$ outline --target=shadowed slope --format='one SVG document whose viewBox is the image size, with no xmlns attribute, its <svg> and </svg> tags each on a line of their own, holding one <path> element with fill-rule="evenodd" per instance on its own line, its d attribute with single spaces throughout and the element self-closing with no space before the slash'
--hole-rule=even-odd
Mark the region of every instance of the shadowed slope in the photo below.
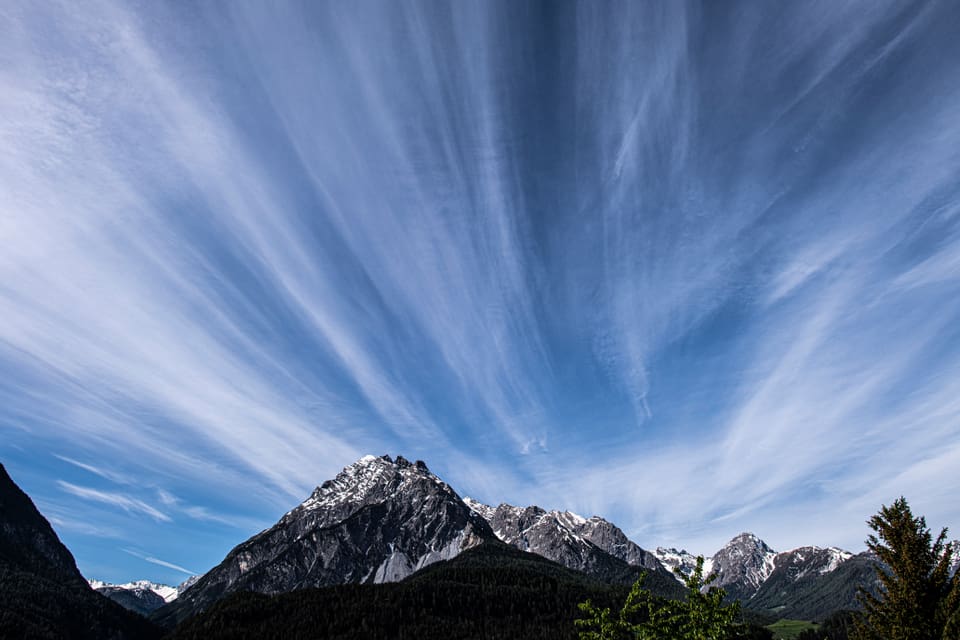
<svg viewBox="0 0 960 640">
<path fill-rule="evenodd" d="M 578 616 L 577 603 L 589 597 L 606 607 L 621 603 L 629 588 L 619 585 L 610 585 L 536 555 L 522 552 L 497 541 L 488 541 L 451 559 L 428 566 L 400 583 L 373 585 L 349 585 L 303 590 L 275 596 L 246 593 L 234 594 L 178 627 L 172 637 L 178 640 L 228 638 L 315 638 L 344 639 L 377 638 L 544 638 L 576 638 L 573 620 Z"/>
<path fill-rule="evenodd" d="M 130 612 L 91 589 L 77 569 L 73 556 L 60 541 L 47 520 L 38 511 L 31 500 L 11 479 L 0 464 L 0 594 L 0 638 L 31 638 L 137 640 L 148 640 L 159 636 L 158 630 L 144 618 Z"/>
</svg>

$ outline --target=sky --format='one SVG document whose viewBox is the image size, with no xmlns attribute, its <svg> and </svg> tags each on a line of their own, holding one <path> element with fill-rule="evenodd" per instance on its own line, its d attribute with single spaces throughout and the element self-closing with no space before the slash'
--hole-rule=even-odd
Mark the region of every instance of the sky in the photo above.
<svg viewBox="0 0 960 640">
<path fill-rule="evenodd" d="M 304 500 L 314 488 L 365 453 L 422 459 L 460 493 L 488 503 L 532 504 L 605 516 L 643 547 L 674 546 L 709 555 L 740 531 L 752 531 L 779 550 L 810 544 L 862 550 L 869 516 L 902 494 L 933 528 L 960 527 L 960 70 L 960 7 L 951 1 L 773 2 L 283 2 L 14 2 L 0 3 L 0 461 L 51 522 L 89 579 L 177 582 L 216 565 L 229 550 Z"/>
</svg>

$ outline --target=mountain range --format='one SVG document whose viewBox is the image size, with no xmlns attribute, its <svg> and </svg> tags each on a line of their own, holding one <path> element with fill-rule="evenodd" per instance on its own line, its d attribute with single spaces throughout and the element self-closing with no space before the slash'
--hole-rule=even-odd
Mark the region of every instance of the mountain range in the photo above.
<svg viewBox="0 0 960 640">
<path fill-rule="evenodd" d="M 120 584 L 114 584 L 96 580 L 90 580 L 88 585 L 96 591 L 126 608 L 142 615 L 146 615 L 177 598 L 181 592 L 196 582 L 199 576 L 194 576 L 176 586 L 155 583 L 145 580 L 141 580 Z"/>
<path fill-rule="evenodd" d="M 216 567 L 176 588 L 142 581 L 124 584 L 88 583 L 78 573 L 72 557 L 26 496 L 4 475 L 3 562 L 18 556 L 42 578 L 46 573 L 84 599 L 86 610 L 99 612 L 107 623 L 122 625 L 124 611 L 101 594 L 171 630 L 202 613 L 254 606 L 265 616 L 273 601 L 249 600 L 249 592 L 270 598 L 315 589 L 356 604 L 373 593 L 420 602 L 433 587 L 427 587 L 424 576 L 442 576 L 465 589 L 458 597 L 468 598 L 473 572 L 490 571 L 496 561 L 523 568 L 510 579 L 527 589 L 548 575 L 582 595 L 609 585 L 617 593 L 645 573 L 645 586 L 661 597 L 681 597 L 684 577 L 692 571 L 697 559 L 683 550 L 658 548 L 652 552 L 639 546 L 614 524 L 598 516 L 586 518 L 571 512 L 501 504 L 495 507 L 459 495 L 421 461 L 412 462 L 400 456 L 364 456 L 315 489 L 306 500 L 285 514 L 276 524 L 234 547 Z M 833 548 L 803 547 L 778 553 L 753 534 L 743 532 L 705 561 L 705 573 L 716 573 L 715 584 L 724 588 L 730 599 L 739 599 L 746 609 L 771 618 L 819 619 L 836 610 L 856 607 L 855 592 L 860 585 L 875 589 L 874 558 Z M 408 585 L 398 590 L 344 591 L 347 585 L 398 584 Z M 122 628 L 100 637 L 130 638 Z M 495 610 L 502 594 L 488 593 Z M 151 627 L 136 637 L 150 637 Z M 544 558 L 536 563 L 526 557 Z"/>
<path fill-rule="evenodd" d="M 283 516 L 277 524 L 235 547 L 221 563 L 206 573 L 186 594 L 155 611 L 153 618 L 167 627 L 189 618 L 232 592 L 249 591 L 271 595 L 305 588 L 344 584 L 376 584 L 401 580 L 436 562 L 446 560 L 493 539 L 612 584 L 630 584 L 644 571 L 648 589 L 673 598 L 682 594 L 682 575 L 690 572 L 696 559 L 686 551 L 669 549 L 646 550 L 631 540 L 617 526 L 598 516 L 586 518 L 572 512 L 501 504 L 495 507 L 459 495 L 422 462 L 387 456 L 366 456 L 343 469 L 336 477 L 323 483 L 302 503 Z M 751 609 L 775 615 L 805 614 L 807 618 L 822 616 L 838 608 L 854 606 L 857 586 L 874 584 L 871 559 L 834 548 L 805 547 L 778 553 L 751 533 L 740 534 L 705 561 L 705 573 L 716 572 L 716 585 Z M 815 597 L 828 584 L 831 601 Z M 833 575 L 841 566 L 856 569 L 843 572 L 839 580 Z"/>
</svg>

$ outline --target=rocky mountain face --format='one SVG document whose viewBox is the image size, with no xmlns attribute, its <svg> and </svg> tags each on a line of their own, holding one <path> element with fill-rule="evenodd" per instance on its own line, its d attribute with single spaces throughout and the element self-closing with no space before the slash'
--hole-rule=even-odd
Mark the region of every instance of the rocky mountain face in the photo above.
<svg viewBox="0 0 960 640">
<path fill-rule="evenodd" d="M 642 570 L 647 572 L 645 587 L 663 595 L 680 595 L 679 586 L 654 555 L 630 541 L 618 527 L 597 516 L 587 519 L 570 511 L 545 510 L 537 506 L 523 507 L 502 504 L 495 508 L 478 502 L 468 497 L 463 500 L 472 510 L 486 520 L 500 540 L 516 548 L 542 556 L 569 568 L 584 572 L 612 583 L 633 583 Z"/>
<path fill-rule="evenodd" d="M 517 507 L 503 503 L 495 508 L 485 505 L 467 497 L 465 503 L 488 522 L 499 539 L 517 548 L 543 556 L 568 567 L 590 573 L 597 560 L 598 551 L 631 565 L 657 571 L 663 568 L 654 555 L 635 544 L 615 525 L 597 516 L 587 519 L 570 511 L 545 510 L 537 506 Z"/>
<path fill-rule="evenodd" d="M 760 588 L 743 604 L 746 608 L 771 613 L 778 617 L 811 620 L 821 620 L 830 613 L 842 609 L 850 610 L 859 608 L 857 593 L 860 586 L 876 594 L 879 587 L 874 568 L 879 560 L 869 552 L 853 555 L 846 552 L 833 555 L 833 549 L 814 549 L 818 551 L 808 565 L 806 559 L 792 558 L 778 558 L 777 566 Z M 783 556 L 794 553 L 786 551 Z"/>
<path fill-rule="evenodd" d="M 708 568 L 705 562 L 705 573 L 716 572 L 718 577 L 714 584 L 725 589 L 729 597 L 739 599 L 747 606 L 751 607 L 766 600 L 767 594 L 776 593 L 786 595 L 795 590 L 792 585 L 800 582 L 804 584 L 815 583 L 819 577 L 831 573 L 853 557 L 851 553 L 835 547 L 824 548 L 813 546 L 805 546 L 778 553 L 770 548 L 766 543 L 750 533 L 742 533 L 734 538 L 710 559 Z"/>
<path fill-rule="evenodd" d="M 658 560 L 654 554 L 642 548 L 627 537 L 622 530 L 608 521 L 598 516 L 594 516 L 576 525 L 574 531 L 588 541 L 596 545 L 608 553 L 632 565 L 658 571 L 665 568 Z"/>
<path fill-rule="evenodd" d="M 740 533 L 710 558 L 710 562 L 705 564 L 704 571 L 705 575 L 713 572 L 717 574 L 717 578 L 713 585 L 724 588 L 730 597 L 745 600 L 752 596 L 773 571 L 777 554 L 763 541 L 752 533 Z"/>
<path fill-rule="evenodd" d="M 805 546 L 776 554 L 773 561 L 774 566 L 773 570 L 767 577 L 766 583 L 776 575 L 781 575 L 793 582 L 808 576 L 821 575 L 833 571 L 846 561 L 852 558 L 854 554 L 835 547 L 824 548 L 813 546 Z"/>
<path fill-rule="evenodd" d="M 73 556 L 61 542 L 49 523 L 39 512 L 29 498 L 14 482 L 0 464 L 0 594 L 0 638 L 104 638 L 114 640 L 155 638 L 159 636 L 158 630 L 142 618 L 131 613 L 91 589 L 78 570 Z"/>
<path fill-rule="evenodd" d="M 412 463 L 403 458 L 365 456 L 316 489 L 305 502 L 283 516 L 276 525 L 234 548 L 227 557 L 173 602 L 157 611 L 154 617 L 166 625 L 184 619 L 227 594 L 241 590 L 273 594 L 304 588 L 349 583 L 380 583 L 400 580 L 436 561 L 453 558 L 462 551 L 496 537 L 485 520 L 465 504 L 451 487 L 430 472 L 422 461 Z"/>
</svg>

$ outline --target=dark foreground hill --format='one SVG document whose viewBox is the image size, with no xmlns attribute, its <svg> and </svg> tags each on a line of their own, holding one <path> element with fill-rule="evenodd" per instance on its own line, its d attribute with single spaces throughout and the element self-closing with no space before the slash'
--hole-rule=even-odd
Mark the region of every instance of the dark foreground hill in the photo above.
<svg viewBox="0 0 960 640">
<path fill-rule="evenodd" d="M 0 464 L 0 638 L 41 639 L 149 640 L 159 637 L 159 630 L 142 617 L 130 612 L 91 589 L 77 569 L 73 556 L 60 541 L 48 522 L 38 511 L 31 500 L 11 479 Z"/>
<path fill-rule="evenodd" d="M 306 589 L 274 596 L 246 592 L 235 593 L 177 627 L 170 640 L 323 638 L 332 640 L 389 639 L 445 640 L 458 639 L 576 639 L 577 633 L 574 621 L 579 615 L 577 604 L 588 598 L 600 606 L 617 609 L 623 604 L 630 587 L 605 583 L 595 577 L 565 567 L 537 555 L 524 552 L 497 541 L 488 541 L 449 560 L 432 564 L 399 583 L 351 585 Z M 755 628 L 743 638 L 770 637 Z"/>
<path fill-rule="evenodd" d="M 536 555 L 520 551 L 494 540 L 464 552 L 452 560 L 438 562 L 397 583 L 369 585 L 345 585 L 301 590 L 272 597 L 248 592 L 234 594 L 212 606 L 209 610 L 182 623 L 171 637 L 178 640 L 228 638 L 296 639 L 301 638 L 355 639 L 382 638 L 441 639 L 464 638 L 542 639 L 577 638 L 573 621 L 578 615 L 577 603 L 587 598 L 612 608 L 623 602 L 629 587 L 607 584 Z"/>
</svg>

